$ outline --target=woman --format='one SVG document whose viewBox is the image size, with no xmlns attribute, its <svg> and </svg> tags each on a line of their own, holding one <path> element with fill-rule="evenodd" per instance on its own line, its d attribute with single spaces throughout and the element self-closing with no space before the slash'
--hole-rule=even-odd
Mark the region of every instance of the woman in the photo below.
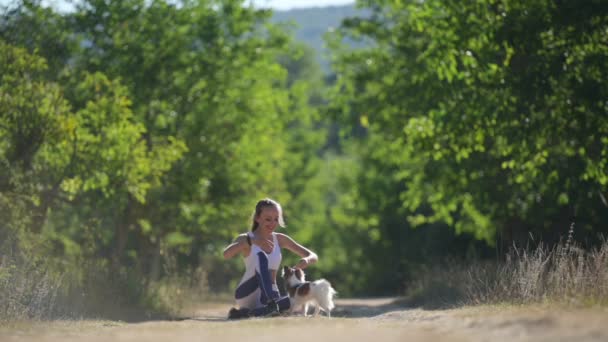
<svg viewBox="0 0 608 342">
<path fill-rule="evenodd" d="M 276 315 L 290 308 L 290 302 L 287 296 L 281 297 L 276 282 L 277 269 L 279 270 L 282 257 L 281 252 L 282 247 L 289 250 L 301 257 L 299 261 L 294 267 L 304 269 L 310 265 L 317 262 L 318 258 L 315 253 L 299 244 L 287 235 L 275 232 L 276 228 L 285 226 L 282 213 L 282 209 L 279 203 L 271 199 L 263 199 L 257 203 L 253 214 L 251 231 L 240 235 L 229 245 L 223 251 L 224 258 L 229 259 L 239 254 L 243 256 L 246 267 L 245 272 L 235 292 L 235 298 L 239 309 L 232 308 L 229 313 L 229 318 L 240 318 L 254 316 L 263 316 Z"/>
</svg>

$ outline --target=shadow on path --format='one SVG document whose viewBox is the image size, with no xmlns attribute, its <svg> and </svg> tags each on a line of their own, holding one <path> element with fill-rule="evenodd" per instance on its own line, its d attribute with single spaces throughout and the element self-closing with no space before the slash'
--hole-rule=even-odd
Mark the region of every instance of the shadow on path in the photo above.
<svg viewBox="0 0 608 342">
<path fill-rule="evenodd" d="M 201 316 L 203 317 L 191 317 L 177 318 L 172 320 L 175 321 L 186 321 L 186 320 L 190 321 L 211 322 L 231 322 L 231 320 L 229 320 L 225 317 L 207 317 Z"/>
<path fill-rule="evenodd" d="M 392 298 L 373 298 L 351 299 L 344 299 L 336 300 L 336 307 L 332 312 L 332 317 L 355 318 L 372 317 L 384 314 L 388 312 L 407 309 L 412 307 L 405 305 L 407 304 L 398 298 L 390 297 Z"/>
<path fill-rule="evenodd" d="M 335 300 L 336 307 L 332 312 L 332 317 L 349 318 L 358 318 L 373 317 L 396 311 L 400 311 L 419 308 L 427 310 L 445 309 L 450 305 L 418 305 L 421 303 L 413 303 L 412 301 L 397 297 L 386 297 L 382 298 L 339 298 Z M 235 322 L 232 320 L 227 320 L 227 314 L 231 304 L 218 305 L 203 307 L 188 317 L 174 318 L 173 321 L 181 321 L 188 320 L 212 322 Z M 309 307 L 309 314 L 313 309 Z M 294 316 L 302 315 L 297 313 Z"/>
</svg>

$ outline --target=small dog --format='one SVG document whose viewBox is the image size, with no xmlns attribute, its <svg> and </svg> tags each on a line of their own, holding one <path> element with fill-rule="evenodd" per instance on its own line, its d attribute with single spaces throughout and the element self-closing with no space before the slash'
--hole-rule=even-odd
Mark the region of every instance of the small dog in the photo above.
<svg viewBox="0 0 608 342">
<path fill-rule="evenodd" d="M 322 310 L 331 318 L 331 310 L 335 307 L 333 298 L 337 292 L 332 287 L 329 281 L 322 279 L 311 282 L 305 280 L 305 275 L 302 269 L 284 266 L 283 271 L 283 275 L 285 286 L 291 302 L 290 309 L 290 313 L 296 309 L 303 307 L 304 316 L 307 316 L 309 304 L 315 305 L 314 317 Z"/>
</svg>

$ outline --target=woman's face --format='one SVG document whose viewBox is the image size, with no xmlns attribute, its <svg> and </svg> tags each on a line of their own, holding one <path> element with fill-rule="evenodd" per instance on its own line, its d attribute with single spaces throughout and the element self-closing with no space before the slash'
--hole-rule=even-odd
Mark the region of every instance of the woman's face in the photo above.
<svg viewBox="0 0 608 342">
<path fill-rule="evenodd" d="M 272 232 L 276 229 L 278 225 L 279 211 L 274 207 L 268 206 L 270 207 L 264 207 L 256 219 L 259 228 L 267 232 Z"/>
</svg>

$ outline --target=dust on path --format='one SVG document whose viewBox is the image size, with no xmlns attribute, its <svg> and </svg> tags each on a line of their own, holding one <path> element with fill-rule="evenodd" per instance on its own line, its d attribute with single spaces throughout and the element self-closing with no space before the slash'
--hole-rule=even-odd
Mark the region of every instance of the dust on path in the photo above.
<svg viewBox="0 0 608 342">
<path fill-rule="evenodd" d="M 149 321 L 141 323 L 130 323 L 110 321 L 63 321 L 16 324 L 6 327 L 0 327 L 0 341 L 168 341 L 172 342 L 191 341 L 264 341 L 275 340 L 298 341 L 365 341 L 369 342 L 392 341 L 587 341 L 608 341 L 608 311 L 604 309 L 569 309 L 535 305 L 517 307 L 511 306 L 488 306 L 470 307 L 442 310 L 428 310 L 417 308 L 405 308 L 392 298 L 378 299 L 339 299 L 332 319 L 324 317 L 310 318 L 298 316 L 230 321 L 225 319 L 230 303 L 210 303 L 191 311 L 184 319 L 173 321 Z"/>
</svg>

